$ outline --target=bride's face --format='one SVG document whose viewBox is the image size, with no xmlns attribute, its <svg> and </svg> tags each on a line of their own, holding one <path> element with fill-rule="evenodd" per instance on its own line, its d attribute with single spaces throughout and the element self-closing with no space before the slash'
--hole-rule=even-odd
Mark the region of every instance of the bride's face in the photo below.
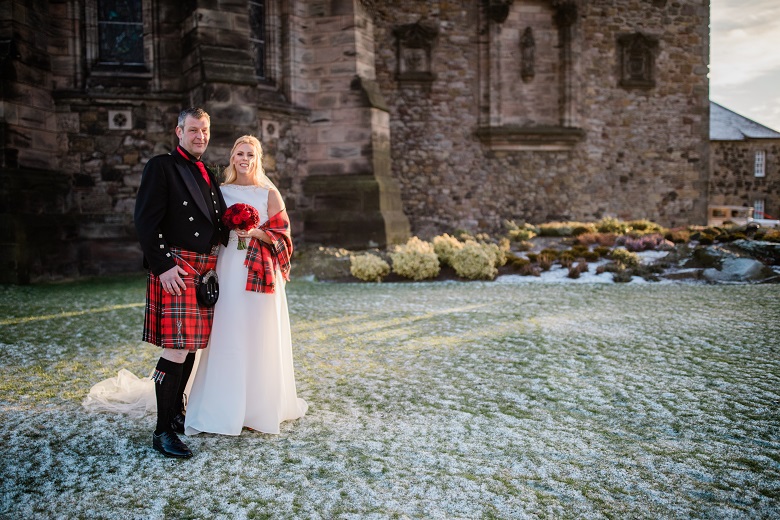
<svg viewBox="0 0 780 520">
<path fill-rule="evenodd" d="M 238 175 L 243 176 L 249 175 L 254 173 L 257 159 L 255 155 L 254 147 L 245 143 L 241 143 L 236 149 L 231 159 L 233 165 Z"/>
</svg>

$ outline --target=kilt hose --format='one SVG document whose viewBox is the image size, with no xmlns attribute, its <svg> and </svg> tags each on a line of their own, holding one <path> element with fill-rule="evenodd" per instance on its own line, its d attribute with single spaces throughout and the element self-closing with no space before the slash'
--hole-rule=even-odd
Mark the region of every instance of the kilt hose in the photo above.
<svg viewBox="0 0 780 520">
<path fill-rule="evenodd" d="M 217 255 L 197 253 L 172 247 L 170 249 L 177 265 L 189 273 L 182 277 L 187 289 L 180 295 L 166 293 L 163 289 L 159 277 L 148 271 L 143 340 L 164 348 L 185 349 L 192 351 L 207 347 L 212 325 L 214 308 L 203 307 L 197 303 L 195 280 L 199 275 L 216 268 Z"/>
</svg>

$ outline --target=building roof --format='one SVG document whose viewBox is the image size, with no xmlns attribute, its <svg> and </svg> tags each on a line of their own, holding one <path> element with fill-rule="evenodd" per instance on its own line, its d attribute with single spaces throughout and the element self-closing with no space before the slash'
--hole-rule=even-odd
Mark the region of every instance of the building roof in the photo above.
<svg viewBox="0 0 780 520">
<path fill-rule="evenodd" d="M 780 139 L 780 133 L 732 111 L 710 100 L 710 140 L 739 141 L 750 139 Z"/>
</svg>

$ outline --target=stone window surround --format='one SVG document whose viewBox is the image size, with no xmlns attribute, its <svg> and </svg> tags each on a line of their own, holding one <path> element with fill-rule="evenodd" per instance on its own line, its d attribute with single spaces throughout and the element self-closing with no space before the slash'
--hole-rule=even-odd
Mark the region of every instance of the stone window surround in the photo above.
<svg viewBox="0 0 780 520">
<path fill-rule="evenodd" d="M 142 0 L 142 7 L 144 30 L 144 65 L 135 67 L 104 65 L 99 63 L 98 0 L 86 0 L 84 4 L 84 33 L 83 38 L 86 61 L 84 70 L 87 86 L 94 86 L 108 84 L 115 84 L 119 77 L 135 86 L 146 84 L 154 79 L 154 57 L 155 23 L 150 13 L 156 12 L 158 0 Z M 272 92 L 278 89 L 282 68 L 282 53 L 280 47 L 281 38 L 282 0 L 265 0 L 265 26 L 266 78 L 257 78 L 258 86 L 261 90 Z M 249 2 L 247 2 L 247 13 L 249 14 Z"/>
<path fill-rule="evenodd" d="M 87 0 L 84 5 L 84 35 L 87 76 L 99 84 L 102 78 L 109 79 L 117 76 L 130 77 L 147 80 L 152 78 L 150 63 L 152 62 L 150 54 L 154 37 L 153 29 L 149 14 L 152 10 L 154 0 L 142 0 L 142 16 L 144 27 L 144 64 L 128 66 L 120 65 L 108 65 L 99 63 L 98 0 Z"/>
<path fill-rule="evenodd" d="M 438 27 L 419 21 L 416 23 L 395 27 L 392 32 L 396 39 L 396 58 L 397 68 L 396 79 L 400 82 L 423 83 L 432 83 L 436 78 L 436 74 L 432 72 L 432 53 L 438 37 Z M 419 59 L 419 64 L 411 66 L 415 58 Z"/>
<path fill-rule="evenodd" d="M 258 86 L 267 89 L 274 90 L 282 79 L 282 55 L 281 44 L 282 10 L 284 6 L 284 2 L 277 0 L 264 0 L 263 4 L 265 8 L 264 16 L 265 20 L 264 51 L 265 73 L 265 77 L 257 76 Z M 251 16 L 251 8 L 248 1 L 248 12 Z"/>
<path fill-rule="evenodd" d="M 754 177 L 765 177 L 766 173 L 766 154 L 764 150 L 759 150 L 755 152 L 754 165 Z"/>
<path fill-rule="evenodd" d="M 618 37 L 619 85 L 624 88 L 653 89 L 656 85 L 655 57 L 658 50 L 659 42 L 657 37 L 637 32 L 630 34 L 625 34 Z"/>
<path fill-rule="evenodd" d="M 554 21 L 558 27 L 561 44 L 560 60 L 564 77 L 562 81 L 560 122 L 560 126 L 545 126 L 523 127 L 512 125 L 495 125 L 488 117 L 481 120 L 475 134 L 480 141 L 492 150 L 519 151 L 523 150 L 542 151 L 558 151 L 572 149 L 579 143 L 585 140 L 586 134 L 576 123 L 576 96 L 573 82 L 575 25 L 578 19 L 578 0 L 551 0 L 551 5 L 555 11 Z M 480 25 L 485 27 L 488 34 L 500 31 L 500 26 L 507 18 L 515 0 L 483 0 L 483 7 L 480 11 L 483 18 Z M 486 71 L 480 81 L 481 89 L 490 88 L 490 63 L 484 59 L 487 53 L 484 49 L 480 52 L 481 60 L 485 61 L 482 70 Z M 492 108 L 488 105 L 481 108 L 481 114 L 490 114 Z M 489 45 L 490 37 L 483 40 L 482 46 Z"/>
</svg>

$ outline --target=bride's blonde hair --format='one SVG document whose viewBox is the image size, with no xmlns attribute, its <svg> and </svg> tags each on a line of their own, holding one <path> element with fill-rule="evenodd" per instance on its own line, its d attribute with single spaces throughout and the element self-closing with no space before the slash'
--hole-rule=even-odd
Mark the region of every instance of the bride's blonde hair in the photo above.
<svg viewBox="0 0 780 520">
<path fill-rule="evenodd" d="M 262 186 L 271 189 L 276 189 L 275 186 L 265 174 L 262 165 L 263 152 L 261 143 L 256 137 L 249 135 L 245 135 L 238 138 L 233 145 L 229 158 L 229 164 L 225 170 L 225 180 L 222 184 L 233 184 L 237 179 L 237 174 L 232 159 L 238 147 L 243 144 L 248 144 L 253 148 L 255 155 L 255 161 L 253 170 L 249 173 L 254 179 L 256 185 Z"/>
</svg>

